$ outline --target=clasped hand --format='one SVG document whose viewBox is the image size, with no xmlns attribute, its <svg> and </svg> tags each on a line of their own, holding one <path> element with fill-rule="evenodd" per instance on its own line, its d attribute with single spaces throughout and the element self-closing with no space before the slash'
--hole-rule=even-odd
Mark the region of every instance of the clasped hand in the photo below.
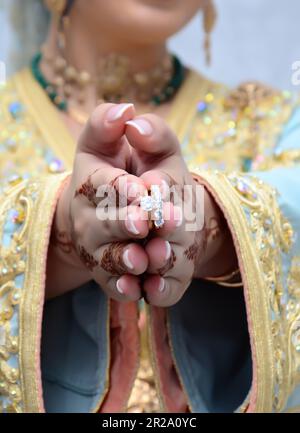
<svg viewBox="0 0 300 433">
<path fill-rule="evenodd" d="M 148 303 L 159 306 L 169 306 L 178 302 L 194 278 L 205 274 L 210 262 L 222 246 L 222 218 L 211 196 L 205 189 L 203 196 L 205 213 L 201 227 L 197 230 L 186 230 L 185 212 L 167 194 L 172 186 L 181 192 L 187 184 L 191 186 L 191 193 L 182 199 L 194 201 L 198 195 L 193 192 L 198 184 L 189 171 L 182 156 L 179 143 L 175 135 L 162 118 L 152 114 L 137 116 L 133 104 L 102 104 L 94 111 L 79 140 L 72 174 L 66 182 L 58 203 L 53 229 L 51 255 L 64 264 L 65 287 L 56 284 L 55 290 L 49 285 L 50 297 L 74 288 L 80 283 L 94 279 L 111 298 L 120 301 L 135 301 L 144 296 Z M 158 229 L 148 223 L 148 213 L 139 206 L 139 198 L 148 193 L 152 185 L 159 185 L 164 199 L 163 204 L 164 226 Z M 117 199 L 115 204 L 107 210 L 106 218 L 99 218 L 103 197 L 99 199 L 99 190 L 107 186 L 115 190 Z M 204 212 L 203 205 L 199 211 Z"/>
</svg>

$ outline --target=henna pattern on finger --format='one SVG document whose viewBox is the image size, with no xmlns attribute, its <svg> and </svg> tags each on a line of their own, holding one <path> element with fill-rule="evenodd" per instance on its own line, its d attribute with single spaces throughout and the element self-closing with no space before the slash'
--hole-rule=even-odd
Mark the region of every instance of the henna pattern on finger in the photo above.
<svg viewBox="0 0 300 433">
<path fill-rule="evenodd" d="M 75 191 L 75 195 L 74 197 L 81 195 L 85 196 L 91 204 L 92 203 L 95 207 L 97 206 L 96 199 L 96 194 L 97 190 L 94 187 L 91 180 L 91 176 L 89 176 L 85 183 L 84 183 Z"/>
<path fill-rule="evenodd" d="M 81 260 L 88 270 L 93 271 L 95 267 L 99 265 L 98 261 L 89 253 L 86 250 L 83 246 L 79 245 L 78 246 L 78 253 Z"/>
<path fill-rule="evenodd" d="M 210 240 L 214 241 L 219 237 L 221 232 L 217 217 L 211 217 L 208 222 L 206 221 L 204 222 L 204 226 L 202 230 L 196 233 L 194 243 L 184 251 L 184 255 L 189 261 L 194 261 L 195 266 L 198 261 L 200 254 L 204 254 L 207 249 L 208 243 Z"/>
<path fill-rule="evenodd" d="M 169 258 L 164 266 L 158 269 L 158 274 L 162 276 L 166 274 L 167 272 L 173 268 L 177 259 L 175 254 L 173 250 L 171 250 L 171 254 L 170 258 Z"/>
<path fill-rule="evenodd" d="M 118 276 L 127 273 L 127 270 L 123 263 L 123 259 L 122 259 L 124 248 L 129 244 L 125 242 L 113 242 L 105 249 L 100 265 L 104 270 L 112 275 L 116 275 Z"/>
<path fill-rule="evenodd" d="M 75 247 L 72 241 L 69 237 L 66 231 L 61 231 L 57 229 L 52 230 L 51 238 L 51 242 L 53 246 L 55 246 L 60 249 L 63 253 L 68 254 L 70 254 Z"/>
<path fill-rule="evenodd" d="M 120 207 L 121 203 L 123 206 L 123 207 L 127 205 L 128 201 L 126 196 L 124 194 L 120 194 L 120 192 L 118 188 L 117 187 L 117 183 L 119 180 L 121 178 L 127 175 L 127 173 L 124 173 L 119 175 L 111 181 L 109 185 L 114 189 L 115 193 L 115 199 L 116 207 Z"/>
</svg>

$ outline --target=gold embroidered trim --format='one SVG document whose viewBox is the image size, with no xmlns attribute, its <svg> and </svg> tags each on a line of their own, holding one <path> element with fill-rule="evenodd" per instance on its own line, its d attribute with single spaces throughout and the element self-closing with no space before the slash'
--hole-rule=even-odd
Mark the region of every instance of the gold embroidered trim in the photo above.
<svg viewBox="0 0 300 433">
<path fill-rule="evenodd" d="M 2 240 L 1 244 L 0 265 L 0 369 L 0 412 L 22 412 L 22 403 L 23 405 L 20 381 L 20 370 L 18 361 L 19 341 L 18 335 L 15 334 L 15 326 L 11 323 L 18 320 L 18 315 L 19 305 L 23 291 L 18 280 L 23 274 L 25 269 L 26 239 L 27 223 L 30 212 L 30 204 L 21 187 L 17 186 L 13 188 L 12 195 L 8 197 L 1 203 L 0 210 Z M 6 247 L 5 237 L 8 236 L 6 224 L 11 224 L 13 229 L 9 243 Z"/>
<path fill-rule="evenodd" d="M 28 224 L 27 243 L 27 256 L 24 286 L 24 290 L 20 308 L 20 356 L 21 374 L 22 394 L 25 412 L 44 412 L 42 397 L 41 380 L 40 374 L 41 370 L 40 365 L 40 347 L 41 327 L 44 299 L 45 275 L 48 245 L 53 215 L 54 214 L 58 192 L 69 173 L 55 176 L 50 176 L 42 181 L 38 182 L 33 181 L 29 184 L 31 188 L 35 188 L 36 194 L 35 202 L 28 220 Z M 28 194 L 27 187 L 24 190 L 24 194 Z"/>
<path fill-rule="evenodd" d="M 283 357 L 287 352 L 287 336 L 285 328 L 284 317 L 280 316 L 281 311 L 280 304 L 282 292 L 282 283 L 281 254 L 288 254 L 292 245 L 292 227 L 283 217 L 277 203 L 276 191 L 261 181 L 251 176 L 233 174 L 228 175 L 217 172 L 213 173 L 203 173 L 197 172 L 202 177 L 223 210 L 232 232 L 238 254 L 243 279 L 250 332 L 251 344 L 255 362 L 254 379 L 256 386 L 256 395 L 251 393 L 251 403 L 257 412 L 279 411 L 283 406 L 288 396 L 289 389 L 286 379 L 288 375 L 286 368 L 288 360 Z"/>
<path fill-rule="evenodd" d="M 12 80 L 13 83 L 16 87 L 18 94 L 24 105 L 29 112 L 32 120 L 32 124 L 39 129 L 45 141 L 55 154 L 59 158 L 64 161 L 65 167 L 68 171 L 72 168 L 76 145 L 74 140 L 61 118 L 59 117 L 59 113 L 50 101 L 45 93 L 33 77 L 29 69 L 24 69 L 15 75 Z"/>
<path fill-rule="evenodd" d="M 61 175 L 56 177 L 51 176 L 46 181 L 20 182 L 9 190 L 3 200 L 0 207 L 2 237 L 1 252 L 0 325 L 0 383 L 1 411 L 11 412 L 41 411 L 41 400 L 37 383 L 37 373 L 39 369 L 39 333 L 38 329 L 40 322 L 37 309 L 43 298 L 41 290 L 44 284 L 46 246 L 54 203 L 54 198 L 63 179 Z M 10 243 L 6 247 L 5 238 L 11 236 Z M 28 402 L 28 394 L 34 394 L 32 401 Z M 43 191 L 43 199 L 39 198 L 40 190 Z"/>
</svg>

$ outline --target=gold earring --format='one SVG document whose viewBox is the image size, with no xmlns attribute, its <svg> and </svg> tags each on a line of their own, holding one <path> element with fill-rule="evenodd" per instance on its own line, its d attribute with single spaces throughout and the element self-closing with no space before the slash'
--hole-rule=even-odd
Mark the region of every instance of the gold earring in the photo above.
<svg viewBox="0 0 300 433">
<path fill-rule="evenodd" d="M 45 5 L 49 10 L 50 12 L 59 17 L 61 17 L 66 8 L 67 4 L 67 0 L 44 0 Z"/>
<path fill-rule="evenodd" d="M 217 13 L 213 0 L 205 0 L 205 4 L 203 8 L 203 26 L 205 34 L 204 47 L 206 62 L 207 66 L 211 64 L 211 34 L 214 28 L 217 17 Z"/>
<path fill-rule="evenodd" d="M 69 17 L 65 16 L 64 15 L 67 5 L 67 0 L 44 0 L 45 5 L 52 14 L 54 19 L 57 23 L 58 29 L 58 46 L 60 50 L 64 50 L 65 48 L 66 41 L 65 34 L 65 30 L 69 24 Z"/>
</svg>

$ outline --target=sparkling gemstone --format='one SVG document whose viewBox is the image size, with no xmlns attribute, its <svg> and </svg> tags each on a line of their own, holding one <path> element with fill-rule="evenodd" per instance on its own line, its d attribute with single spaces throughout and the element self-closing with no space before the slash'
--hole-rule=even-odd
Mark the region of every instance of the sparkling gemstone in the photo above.
<svg viewBox="0 0 300 433">
<path fill-rule="evenodd" d="M 237 188 L 241 193 L 246 194 L 249 192 L 249 187 L 246 183 L 241 180 L 238 180 L 237 187 Z"/>
<path fill-rule="evenodd" d="M 151 195 L 154 201 L 158 202 L 161 201 L 161 194 L 160 189 L 158 185 L 152 185 L 151 188 Z"/>
<path fill-rule="evenodd" d="M 207 125 L 211 125 L 212 121 L 211 117 L 207 116 L 205 116 L 204 119 L 204 124 Z"/>
<path fill-rule="evenodd" d="M 300 325 L 299 328 L 295 330 L 295 332 L 293 334 L 292 338 L 292 342 L 297 352 L 300 352 Z"/>
<path fill-rule="evenodd" d="M 22 224 L 20 223 L 24 222 L 25 217 L 25 213 L 24 210 L 18 211 L 14 210 L 12 214 L 12 221 L 16 224 Z"/>
<path fill-rule="evenodd" d="M 55 158 L 50 162 L 48 168 L 49 166 L 49 171 L 52 173 L 60 173 L 64 171 L 64 166 L 62 161 L 58 159 Z"/>
<path fill-rule="evenodd" d="M 9 111 L 14 118 L 18 118 L 22 112 L 23 111 L 23 107 L 21 103 L 17 101 L 10 103 L 9 106 Z"/>
<path fill-rule="evenodd" d="M 12 186 L 14 186 L 21 182 L 22 181 L 22 177 L 16 174 L 15 175 L 11 175 L 8 179 L 8 183 Z"/>
<path fill-rule="evenodd" d="M 20 297 L 20 294 L 19 293 L 15 293 L 13 296 L 14 301 L 17 301 L 15 302 L 19 301 Z"/>
<path fill-rule="evenodd" d="M 162 219 L 157 219 L 159 220 L 155 220 L 154 223 L 155 227 L 158 228 L 162 227 L 164 224 L 164 220 Z"/>
<path fill-rule="evenodd" d="M 209 103 L 213 102 L 214 98 L 214 95 L 212 93 L 208 93 L 205 98 L 206 102 Z"/>
<path fill-rule="evenodd" d="M 143 210 L 148 212 L 153 210 L 153 200 L 151 196 L 143 196 L 141 199 L 140 203 L 141 207 Z"/>
<path fill-rule="evenodd" d="M 228 128 L 227 135 L 230 137 L 234 137 L 236 134 L 236 129 L 234 128 L 230 128 L 229 130 Z"/>
<path fill-rule="evenodd" d="M 200 101 L 197 106 L 197 111 L 201 113 L 205 112 L 208 106 L 206 102 L 202 101 Z"/>
<path fill-rule="evenodd" d="M 156 220 L 162 220 L 162 214 L 161 210 L 157 210 L 154 212 L 154 216 Z"/>
</svg>

